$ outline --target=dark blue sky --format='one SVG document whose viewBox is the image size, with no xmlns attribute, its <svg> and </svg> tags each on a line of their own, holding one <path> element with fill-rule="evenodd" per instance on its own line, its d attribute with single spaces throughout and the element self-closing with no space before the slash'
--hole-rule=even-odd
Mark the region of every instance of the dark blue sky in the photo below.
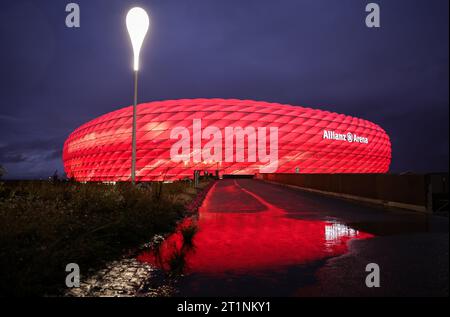
<svg viewBox="0 0 450 317">
<path fill-rule="evenodd" d="M 141 60 L 140 101 L 203 97 L 253 99 L 307 106 L 357 116 L 381 125 L 390 135 L 393 147 L 392 172 L 414 171 L 419 172 L 448 171 L 449 153 L 449 33 L 449 0 L 402 0 L 376 1 L 381 7 L 381 29 L 368 29 L 365 25 L 365 5 L 372 1 L 350 0 L 157 0 L 150 1 L 98 0 L 78 0 L 81 10 L 81 29 L 68 29 L 65 25 L 65 5 L 72 1 L 52 0 L 12 1 L 2 0 L 0 6 L 0 93 L 0 163 L 8 169 L 8 178 L 37 178 L 50 176 L 55 169 L 62 171 L 61 153 L 65 138 L 78 126 L 102 114 L 131 104 L 133 91 L 131 49 L 124 22 L 127 10 L 136 4 L 145 7 L 152 18 L 151 33 L 146 41 Z"/>
</svg>

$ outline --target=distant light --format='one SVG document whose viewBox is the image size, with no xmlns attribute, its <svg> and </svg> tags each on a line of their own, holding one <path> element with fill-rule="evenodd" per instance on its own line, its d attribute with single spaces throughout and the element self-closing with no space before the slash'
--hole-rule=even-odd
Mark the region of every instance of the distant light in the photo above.
<svg viewBox="0 0 450 317">
<path fill-rule="evenodd" d="M 150 22 L 149 18 L 145 10 L 139 7 L 133 7 L 128 13 L 126 19 L 126 24 L 131 40 L 133 48 L 134 54 L 134 70 L 137 71 L 139 70 L 139 61 L 140 51 L 145 37 L 149 28 Z"/>
</svg>

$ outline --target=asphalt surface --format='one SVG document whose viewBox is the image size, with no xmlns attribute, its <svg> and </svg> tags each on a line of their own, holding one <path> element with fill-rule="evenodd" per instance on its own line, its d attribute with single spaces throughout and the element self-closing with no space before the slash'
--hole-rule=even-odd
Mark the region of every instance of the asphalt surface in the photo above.
<svg viewBox="0 0 450 317">
<path fill-rule="evenodd" d="M 356 239 L 348 239 L 345 252 L 299 265 L 291 264 L 283 270 L 267 268 L 257 274 L 248 273 L 240 276 L 194 273 L 187 276 L 182 287 L 182 295 L 243 295 L 296 296 L 448 296 L 449 247 L 448 218 L 397 210 L 386 210 L 382 208 L 328 197 L 261 181 L 247 179 L 221 180 L 214 186 L 200 210 L 200 219 L 206 215 L 208 219 L 213 215 L 230 214 L 247 215 L 239 221 L 251 221 L 252 215 L 263 214 L 269 210 L 276 215 L 282 214 L 282 218 L 314 223 L 319 222 L 336 222 L 362 232 L 370 234 L 372 238 Z M 380 288 L 368 288 L 364 282 L 368 273 L 365 270 L 367 263 L 377 263 L 380 268 Z M 303 233 L 290 231 L 282 234 L 298 238 Z M 262 235 L 268 232 L 266 227 L 263 232 L 252 231 L 253 238 L 258 240 L 257 234 Z M 288 252 L 299 252 L 303 248 L 298 245 Z M 200 227 L 209 225 L 209 222 L 200 222 Z M 274 253 L 264 250 L 270 258 Z M 221 261 L 227 261 L 226 257 Z"/>
</svg>

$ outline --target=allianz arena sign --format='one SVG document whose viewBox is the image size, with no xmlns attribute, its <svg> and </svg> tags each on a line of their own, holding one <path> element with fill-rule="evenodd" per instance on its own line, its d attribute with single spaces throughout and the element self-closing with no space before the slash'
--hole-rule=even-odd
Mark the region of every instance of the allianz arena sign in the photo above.
<svg viewBox="0 0 450 317">
<path fill-rule="evenodd" d="M 214 171 L 219 170 L 220 174 L 293 173 L 384 173 L 388 171 L 391 160 L 391 143 L 385 131 L 377 125 L 365 120 L 331 112 L 295 106 L 245 100 L 203 99 L 187 99 L 146 103 L 138 106 L 137 137 L 137 166 L 136 173 L 138 181 L 174 180 L 192 176 L 195 170 Z M 127 107 L 104 115 L 83 125 L 71 134 L 64 144 L 63 159 L 67 175 L 81 181 L 129 181 L 131 172 L 131 129 L 132 107 Z"/>
<path fill-rule="evenodd" d="M 324 130 L 323 133 L 323 139 L 326 139 L 340 141 L 345 141 L 350 143 L 354 142 L 359 143 L 369 144 L 369 138 L 357 135 L 357 134 L 349 132 L 345 134 L 337 133 L 334 131 L 330 131 Z"/>
</svg>

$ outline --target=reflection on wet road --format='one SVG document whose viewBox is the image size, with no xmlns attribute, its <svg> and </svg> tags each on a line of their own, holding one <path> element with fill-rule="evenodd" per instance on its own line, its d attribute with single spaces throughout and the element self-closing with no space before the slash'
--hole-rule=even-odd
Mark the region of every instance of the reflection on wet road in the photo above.
<svg viewBox="0 0 450 317">
<path fill-rule="evenodd" d="M 290 189 L 282 186 L 248 179 L 218 181 L 211 189 L 201 207 L 197 219 L 189 219 L 180 225 L 177 233 L 169 237 L 158 249 L 142 253 L 137 259 L 158 265 L 167 271 L 185 274 L 179 284 L 180 296 L 396 296 L 448 296 L 448 218 L 398 211 L 386 211 L 382 209 Z M 383 271 L 382 288 L 367 288 L 364 283 L 368 261 L 378 263 Z"/>
<path fill-rule="evenodd" d="M 177 259 L 184 265 L 183 270 L 188 276 L 183 279 L 181 287 L 182 295 L 289 295 L 302 284 L 313 282 L 314 268 L 321 265 L 326 259 L 340 255 L 347 251 L 347 241 L 354 239 L 366 239 L 374 236 L 352 228 L 327 215 L 321 217 L 295 197 L 295 205 L 285 209 L 279 207 L 277 202 L 269 202 L 251 188 L 255 181 L 249 180 L 224 180 L 216 183 L 207 196 L 199 212 L 198 220 L 195 225 L 199 227 L 190 247 L 183 245 L 183 228 L 192 226 L 191 219 L 182 224 L 178 233 L 173 235 L 166 240 L 157 253 L 149 252 L 142 254 L 138 259 L 161 265 L 167 270 L 172 269 L 173 264 Z M 284 201 L 289 198 L 284 195 Z"/>
</svg>

